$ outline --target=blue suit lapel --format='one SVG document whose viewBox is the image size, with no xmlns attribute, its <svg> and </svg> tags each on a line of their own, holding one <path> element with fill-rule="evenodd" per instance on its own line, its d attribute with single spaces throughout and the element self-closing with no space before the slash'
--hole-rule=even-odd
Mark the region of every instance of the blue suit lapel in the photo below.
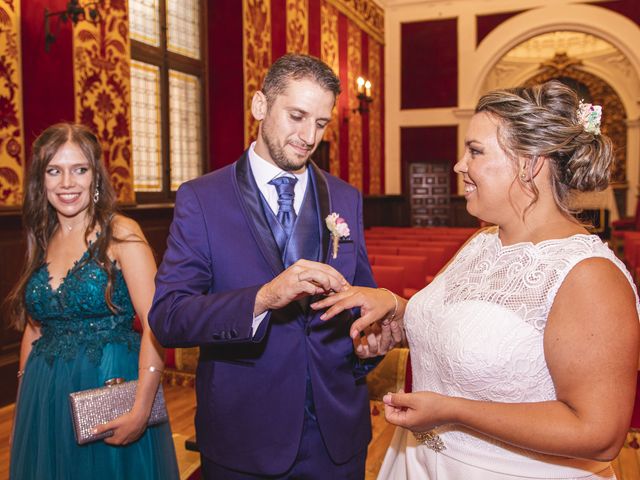
<svg viewBox="0 0 640 480">
<path fill-rule="evenodd" d="M 305 259 L 317 262 L 322 255 L 320 241 L 321 235 L 318 225 L 319 212 L 318 210 L 313 179 L 310 174 L 305 194 L 299 211 L 297 217 L 294 229 L 288 242 L 283 257 L 286 268 L 300 259 Z"/>
<path fill-rule="evenodd" d="M 265 217 L 260 196 L 260 192 L 250 169 L 246 151 L 241 158 L 236 162 L 235 169 L 235 174 L 238 190 L 238 197 L 251 232 L 262 254 L 266 260 L 275 276 L 282 272 L 284 268 L 279 248 L 275 241 L 268 223 Z"/>
<path fill-rule="evenodd" d="M 245 152 L 235 165 L 235 177 L 237 185 L 239 202 L 256 243 L 275 276 L 284 271 L 284 265 L 281 256 L 280 251 L 265 217 L 259 190 L 250 169 L 247 153 Z M 325 218 L 329 215 L 331 208 L 330 192 L 324 173 L 314 162 L 310 161 L 308 165 L 309 169 L 310 179 L 314 184 L 317 205 L 319 210 L 318 225 L 322 240 L 321 244 L 320 261 L 326 263 L 328 258 L 330 243 L 330 235 L 325 223 Z"/>
<path fill-rule="evenodd" d="M 320 262 L 326 263 L 328 257 L 330 241 L 330 234 L 325 223 L 325 218 L 330 214 L 331 208 L 331 202 L 329 188 L 323 171 L 311 160 L 309 163 L 309 172 L 315 187 L 316 201 L 319 211 L 319 227 L 321 234 L 321 247 Z"/>
</svg>

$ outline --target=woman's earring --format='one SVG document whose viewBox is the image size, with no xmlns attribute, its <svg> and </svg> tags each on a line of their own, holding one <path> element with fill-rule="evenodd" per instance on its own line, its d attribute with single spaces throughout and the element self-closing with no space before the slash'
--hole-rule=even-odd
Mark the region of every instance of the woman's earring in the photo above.
<svg viewBox="0 0 640 480">
<path fill-rule="evenodd" d="M 98 203 L 100 194 L 98 187 L 96 187 L 95 192 L 93 196 L 93 201 L 94 203 Z"/>
<path fill-rule="evenodd" d="M 520 179 L 524 182 L 528 181 L 527 180 L 527 175 L 524 169 L 520 171 Z"/>
</svg>

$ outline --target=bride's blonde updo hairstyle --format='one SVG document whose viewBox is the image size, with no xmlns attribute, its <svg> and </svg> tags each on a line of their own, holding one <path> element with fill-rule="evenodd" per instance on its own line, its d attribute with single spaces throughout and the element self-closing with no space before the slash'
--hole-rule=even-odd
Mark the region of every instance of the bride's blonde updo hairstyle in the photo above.
<svg viewBox="0 0 640 480">
<path fill-rule="evenodd" d="M 563 211 L 570 215 L 566 197 L 571 190 L 584 192 L 605 189 L 609 183 L 611 167 L 614 158 L 613 145 L 610 139 L 599 132 L 599 123 L 587 125 L 579 115 L 580 102 L 575 92 L 557 80 L 552 80 L 536 86 L 492 91 L 481 97 L 476 108 L 476 113 L 486 112 L 498 118 L 498 141 L 506 153 L 513 158 L 531 158 L 525 178 L 532 178 L 536 162 L 540 156 L 548 158 L 551 172 L 553 193 L 556 202 Z M 538 190 L 533 182 L 520 180 L 533 194 L 532 206 L 538 198 Z"/>
</svg>

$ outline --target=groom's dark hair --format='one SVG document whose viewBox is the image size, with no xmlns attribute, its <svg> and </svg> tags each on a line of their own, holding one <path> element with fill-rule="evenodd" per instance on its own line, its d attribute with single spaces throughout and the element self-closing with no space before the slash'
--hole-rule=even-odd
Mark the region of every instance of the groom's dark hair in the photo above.
<svg viewBox="0 0 640 480">
<path fill-rule="evenodd" d="M 302 54 L 286 54 L 273 63 L 266 75 L 261 89 L 265 96 L 270 107 L 276 97 L 284 92 L 290 79 L 298 80 L 305 79 L 309 79 L 315 81 L 323 88 L 333 93 L 336 99 L 340 92 L 340 80 L 329 66 L 321 60 L 313 56 Z"/>
</svg>

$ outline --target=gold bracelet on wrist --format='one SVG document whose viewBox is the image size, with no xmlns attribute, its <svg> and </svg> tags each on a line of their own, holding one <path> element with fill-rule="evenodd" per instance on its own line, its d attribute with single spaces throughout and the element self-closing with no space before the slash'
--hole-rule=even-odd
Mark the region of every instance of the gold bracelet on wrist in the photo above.
<svg viewBox="0 0 640 480">
<path fill-rule="evenodd" d="M 139 368 L 139 371 L 146 370 L 152 373 L 157 372 L 161 374 L 165 371 L 164 370 L 155 366 L 151 365 L 151 366 Z"/>
<path fill-rule="evenodd" d="M 397 296 L 393 292 L 386 288 L 382 287 L 379 288 L 388 292 L 392 295 L 392 296 L 395 302 L 395 305 L 394 310 L 390 317 L 389 317 L 384 320 L 385 324 L 387 324 L 394 320 L 395 317 L 397 313 L 399 306 L 399 304 Z"/>
</svg>

